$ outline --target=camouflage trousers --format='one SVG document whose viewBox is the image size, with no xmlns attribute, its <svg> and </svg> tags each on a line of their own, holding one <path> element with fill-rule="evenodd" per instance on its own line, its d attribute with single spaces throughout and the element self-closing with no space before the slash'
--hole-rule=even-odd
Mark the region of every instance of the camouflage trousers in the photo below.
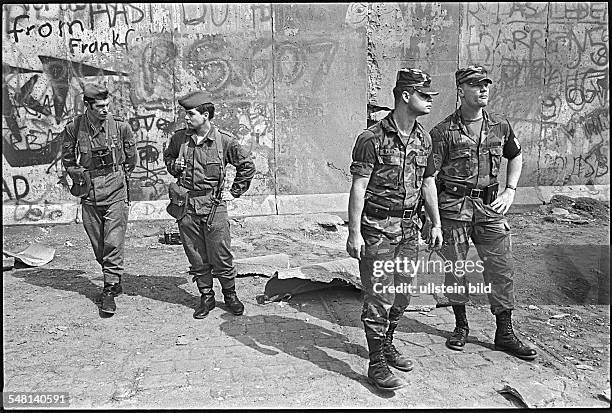
<svg viewBox="0 0 612 413">
<path fill-rule="evenodd" d="M 363 299 L 364 303 L 361 317 L 367 337 L 375 337 L 384 338 L 389 324 L 397 324 L 400 318 L 410 301 L 408 286 L 412 284 L 414 278 L 409 265 L 407 272 L 397 271 L 397 265 L 390 271 L 385 270 L 384 263 L 403 261 L 418 261 L 418 234 L 416 230 L 406 231 L 403 237 L 392 239 L 379 232 L 362 233 L 365 244 L 365 253 L 359 264 Z M 405 270 L 401 266 L 399 270 Z"/>
<path fill-rule="evenodd" d="M 465 275 L 465 271 L 461 270 L 462 274 L 458 274 L 456 262 L 463 261 L 462 267 L 467 269 L 466 264 L 470 238 L 475 246 L 484 269 L 483 274 L 484 286 L 491 285 L 491 292 L 487 293 L 491 311 L 495 315 L 504 310 L 514 308 L 514 291 L 511 240 L 510 228 L 505 217 L 501 216 L 497 219 L 479 222 L 475 221 L 460 221 L 441 217 L 444 242 L 441 252 L 445 259 L 453 263 L 453 271 L 445 271 L 445 288 L 453 286 L 452 293 L 445 293 L 451 304 L 466 304 L 469 300 L 469 290 L 470 284 Z"/>
</svg>

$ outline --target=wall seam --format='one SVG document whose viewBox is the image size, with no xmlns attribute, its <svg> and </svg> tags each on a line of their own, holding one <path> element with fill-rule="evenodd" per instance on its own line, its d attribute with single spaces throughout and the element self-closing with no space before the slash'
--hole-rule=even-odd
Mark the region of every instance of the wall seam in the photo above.
<svg viewBox="0 0 612 413">
<path fill-rule="evenodd" d="M 272 114 L 273 126 L 272 130 L 273 138 L 273 151 L 274 167 L 273 171 L 274 181 L 274 206 L 276 215 L 279 215 L 278 204 L 278 179 L 277 140 L 276 131 L 277 127 L 276 118 L 276 106 L 275 83 L 275 51 L 274 32 L 275 28 L 274 11 L 273 3 L 270 3 L 271 29 L 271 56 L 272 78 Z"/>
</svg>

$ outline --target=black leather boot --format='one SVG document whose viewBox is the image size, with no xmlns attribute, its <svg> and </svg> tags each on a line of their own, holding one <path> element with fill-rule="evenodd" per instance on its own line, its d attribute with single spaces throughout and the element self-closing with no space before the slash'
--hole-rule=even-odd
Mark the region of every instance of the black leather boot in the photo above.
<svg viewBox="0 0 612 413">
<path fill-rule="evenodd" d="M 193 318 L 198 319 L 203 319 L 208 315 L 211 310 L 215 308 L 215 303 L 214 292 L 210 292 L 212 293 L 202 294 L 200 299 L 200 303 L 193 314 Z"/>
<path fill-rule="evenodd" d="M 105 313 L 114 314 L 116 311 L 116 304 L 114 298 L 122 293 L 122 287 L 120 283 L 113 284 L 106 284 L 103 289 L 101 297 L 101 303 L 100 310 Z"/>
<path fill-rule="evenodd" d="M 452 305 L 453 310 L 455 317 L 456 324 L 455 328 L 453 332 L 446 342 L 446 346 L 451 349 L 459 351 L 463 351 L 469 332 L 469 328 L 467 318 L 465 305 Z"/>
<path fill-rule="evenodd" d="M 238 316 L 244 314 L 244 307 L 243 303 L 239 300 L 235 291 L 222 290 L 224 297 L 224 301 L 226 305 L 231 311 L 234 315 Z"/>
<path fill-rule="evenodd" d="M 402 388 L 408 384 L 401 378 L 393 374 L 393 373 L 389 368 L 386 357 L 383 353 L 383 339 L 378 337 L 366 337 L 369 350 L 369 360 L 368 372 L 367 374 L 370 381 L 377 389 L 388 391 L 393 391 Z"/>
<path fill-rule="evenodd" d="M 536 358 L 537 354 L 536 350 L 523 344 L 516 336 L 513 330 L 511 318 L 511 310 L 506 310 L 496 315 L 496 321 L 497 327 L 495 337 L 494 345 L 495 350 L 504 351 L 519 358 L 526 360 L 532 360 Z"/>
<path fill-rule="evenodd" d="M 398 324 L 397 322 L 390 322 L 390 324 L 383 341 L 383 352 L 388 364 L 389 365 L 398 369 L 402 371 L 411 371 L 413 368 L 413 362 L 409 359 L 401 354 L 395 347 L 392 343 L 393 339 L 393 335 L 396 328 Z"/>
</svg>

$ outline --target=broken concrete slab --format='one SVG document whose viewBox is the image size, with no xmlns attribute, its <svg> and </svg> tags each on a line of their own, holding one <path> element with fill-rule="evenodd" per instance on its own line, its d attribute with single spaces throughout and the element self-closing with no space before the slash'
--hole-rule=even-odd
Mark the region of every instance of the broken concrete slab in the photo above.
<svg viewBox="0 0 612 413">
<path fill-rule="evenodd" d="M 563 208 L 554 207 L 550 210 L 553 215 L 566 216 L 570 214 L 570 213 L 567 209 Z"/>
<path fill-rule="evenodd" d="M 6 270 L 10 270 L 14 267 L 15 259 L 15 258 L 11 256 L 7 256 L 6 254 L 3 254 L 3 271 Z"/>
<path fill-rule="evenodd" d="M 552 405 L 555 399 L 555 394 L 547 387 L 541 383 L 530 381 L 513 381 L 504 383 L 504 387 L 500 390 L 498 392 L 502 394 L 509 394 L 518 400 L 523 405 L 528 408 L 537 408 L 548 407 Z"/>
<path fill-rule="evenodd" d="M 285 254 L 272 254 L 268 255 L 237 259 L 234 260 L 237 270 L 238 275 L 245 275 L 256 274 L 271 277 L 273 276 L 275 272 L 289 268 L 289 256 Z"/>
<path fill-rule="evenodd" d="M 42 244 L 33 243 L 20 253 L 14 253 L 3 249 L 3 254 L 13 257 L 27 265 L 35 267 L 45 265 L 54 259 L 55 249 Z"/>
<path fill-rule="evenodd" d="M 359 269 L 359 262 L 352 257 L 343 259 L 291 268 L 279 271 L 278 276 L 279 280 L 295 278 L 318 282 L 330 283 L 335 279 L 343 280 L 361 289 L 361 285 Z"/>
</svg>

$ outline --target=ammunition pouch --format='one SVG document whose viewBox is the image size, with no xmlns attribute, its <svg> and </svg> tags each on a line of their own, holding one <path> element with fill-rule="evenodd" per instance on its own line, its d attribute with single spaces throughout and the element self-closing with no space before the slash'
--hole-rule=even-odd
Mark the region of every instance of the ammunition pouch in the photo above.
<svg viewBox="0 0 612 413">
<path fill-rule="evenodd" d="M 92 148 L 92 157 L 91 159 L 92 163 L 91 170 L 100 170 L 109 168 L 114 166 L 114 160 L 111 151 L 108 147 L 102 147 L 100 148 Z"/>
<path fill-rule="evenodd" d="M 186 213 L 187 207 L 187 203 L 189 196 L 189 190 L 181 186 L 176 183 L 170 183 L 168 191 L 170 200 L 170 204 L 167 206 L 166 211 L 174 218 L 178 221 L 184 217 Z"/>
<path fill-rule="evenodd" d="M 68 174 L 73 182 L 70 191 L 71 195 L 78 197 L 83 197 L 88 195 L 91 187 L 91 178 L 89 175 L 88 171 L 81 167 L 72 167 L 67 169 Z"/>
</svg>

